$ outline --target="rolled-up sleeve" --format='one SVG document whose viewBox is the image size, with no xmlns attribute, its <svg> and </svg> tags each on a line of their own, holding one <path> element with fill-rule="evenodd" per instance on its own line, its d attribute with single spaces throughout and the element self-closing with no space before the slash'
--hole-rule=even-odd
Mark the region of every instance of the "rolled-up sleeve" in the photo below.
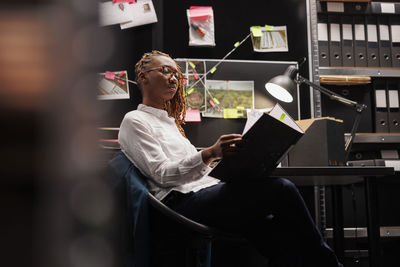
<svg viewBox="0 0 400 267">
<path fill-rule="evenodd" d="M 151 179 L 160 187 L 172 187 L 182 185 L 202 178 L 210 169 L 202 160 L 201 152 L 194 151 L 194 153 L 190 153 L 184 157 L 177 159 L 168 157 L 164 151 L 160 140 L 155 137 L 150 127 L 133 118 L 124 119 L 121 125 L 119 136 L 119 140 L 122 150 L 127 156 L 140 170 L 144 174 Z"/>
</svg>

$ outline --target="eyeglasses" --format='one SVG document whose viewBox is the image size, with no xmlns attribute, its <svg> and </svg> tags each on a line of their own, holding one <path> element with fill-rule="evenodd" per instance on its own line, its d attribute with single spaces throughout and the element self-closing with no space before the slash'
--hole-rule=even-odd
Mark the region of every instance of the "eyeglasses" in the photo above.
<svg viewBox="0 0 400 267">
<path fill-rule="evenodd" d="M 159 66 L 161 67 L 156 67 L 148 69 L 142 72 L 149 72 L 155 70 L 157 70 L 164 75 L 170 78 L 172 74 L 177 80 L 179 80 L 181 79 L 179 74 L 177 70 L 169 66 Z"/>
</svg>

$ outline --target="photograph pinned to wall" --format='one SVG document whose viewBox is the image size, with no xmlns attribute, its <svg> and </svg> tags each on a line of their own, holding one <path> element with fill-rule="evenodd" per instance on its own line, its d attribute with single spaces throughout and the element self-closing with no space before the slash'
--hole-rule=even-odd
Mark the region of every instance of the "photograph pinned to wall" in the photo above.
<svg viewBox="0 0 400 267">
<path fill-rule="evenodd" d="M 104 73 L 99 73 L 99 92 L 98 99 L 103 100 L 126 99 L 130 99 L 129 91 L 128 78 L 127 71 L 119 71 L 113 72 L 107 71 Z"/>
<path fill-rule="evenodd" d="M 286 26 L 274 26 L 267 25 L 263 26 L 252 26 L 250 29 L 251 33 L 251 37 L 253 45 L 253 50 L 256 52 L 288 52 L 287 30 Z"/>
<path fill-rule="evenodd" d="M 186 109 L 196 109 L 201 111 L 205 111 L 205 82 L 203 76 L 204 75 L 197 75 L 189 74 L 188 76 L 187 83 Z M 199 82 L 198 81 L 199 79 L 203 79 Z"/>
<path fill-rule="evenodd" d="M 128 3 L 114 3 L 111 1 L 107 2 L 105 2 L 99 3 L 98 9 L 99 13 L 99 25 L 102 26 L 106 26 L 130 22 L 132 19 L 132 9 L 132 5 Z"/>
<path fill-rule="evenodd" d="M 141 0 L 143 1 L 138 1 L 134 4 L 131 4 L 130 15 L 130 21 L 126 23 L 121 23 L 120 25 L 121 29 L 126 29 L 130 28 L 147 24 L 155 23 L 158 21 L 156 13 L 154 7 L 153 2 L 150 0 Z"/>
<path fill-rule="evenodd" d="M 228 118 L 232 119 L 239 118 L 247 118 L 246 109 L 254 109 L 254 81 L 238 81 L 206 80 L 206 110 L 203 114 L 203 117 L 224 118 Z"/>
</svg>

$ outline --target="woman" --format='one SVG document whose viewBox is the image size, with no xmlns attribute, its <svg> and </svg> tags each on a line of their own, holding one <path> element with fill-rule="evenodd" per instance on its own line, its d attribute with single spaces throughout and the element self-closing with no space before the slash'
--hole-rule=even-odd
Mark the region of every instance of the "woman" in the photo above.
<svg viewBox="0 0 400 267">
<path fill-rule="evenodd" d="M 126 114 L 121 124 L 119 138 L 122 152 L 149 178 L 149 189 L 159 200 L 185 216 L 208 225 L 243 233 L 275 266 L 341 266 L 333 252 L 324 241 L 313 221 L 301 196 L 296 187 L 286 179 L 269 177 L 249 183 L 225 183 L 206 175 L 211 169 L 208 164 L 236 152 L 241 141 L 241 134 L 230 134 L 221 136 L 215 144 L 198 152 L 186 137 L 181 126 L 184 122 L 185 112 L 185 87 L 183 77 L 179 67 L 170 56 L 158 51 L 144 54 L 135 67 L 136 80 L 144 99 L 137 109 Z"/>
</svg>

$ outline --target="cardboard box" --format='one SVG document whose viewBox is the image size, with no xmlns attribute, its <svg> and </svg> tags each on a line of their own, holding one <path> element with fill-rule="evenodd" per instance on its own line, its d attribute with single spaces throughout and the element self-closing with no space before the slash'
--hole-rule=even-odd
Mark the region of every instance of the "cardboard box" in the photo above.
<svg viewBox="0 0 400 267">
<path fill-rule="evenodd" d="M 343 121 L 328 117 L 320 118 L 295 121 L 305 132 L 305 135 L 300 139 L 293 149 L 289 152 L 288 161 L 289 166 L 345 166 L 345 147 L 344 136 Z"/>
</svg>

